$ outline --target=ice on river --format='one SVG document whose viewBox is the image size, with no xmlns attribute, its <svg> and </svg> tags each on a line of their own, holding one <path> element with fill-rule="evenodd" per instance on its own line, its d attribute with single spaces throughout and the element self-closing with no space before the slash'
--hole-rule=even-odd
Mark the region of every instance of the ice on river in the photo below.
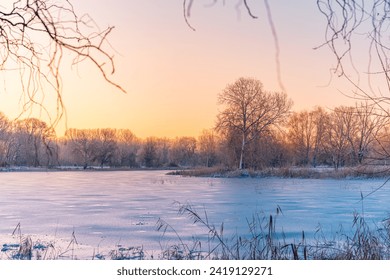
<svg viewBox="0 0 390 280">
<path fill-rule="evenodd" d="M 275 178 L 260 179 L 242 178 L 202 178 L 173 176 L 165 175 L 165 171 L 96 171 L 80 172 L 69 171 L 64 172 L 0 172 L 0 242 L 6 246 L 16 241 L 12 233 L 19 222 L 21 233 L 30 235 L 37 240 L 62 240 L 61 247 L 66 248 L 75 237 L 79 246 L 84 246 L 79 258 L 92 258 L 99 251 L 119 248 L 130 248 L 134 246 L 142 246 L 145 251 L 153 254 L 178 241 L 177 234 L 183 240 L 190 242 L 194 238 L 202 238 L 208 235 L 207 229 L 198 224 L 194 224 L 187 216 L 178 214 L 178 206 L 175 202 L 192 205 L 203 218 L 207 214 L 208 223 L 218 226 L 224 222 L 224 237 L 237 235 L 242 236 L 249 234 L 248 223 L 254 215 L 264 217 L 276 214 L 276 210 L 279 206 L 283 213 L 277 216 L 277 228 L 284 231 L 288 238 L 299 238 L 303 230 L 308 238 L 312 238 L 320 225 L 325 234 L 337 233 L 341 226 L 345 229 L 351 228 L 354 211 L 363 214 L 371 224 L 380 223 L 388 214 L 390 198 L 390 187 L 385 186 L 377 192 L 361 201 L 361 197 L 383 184 L 384 180 L 281 179 Z M 169 225 L 165 234 L 156 230 L 156 223 L 160 218 Z"/>
</svg>

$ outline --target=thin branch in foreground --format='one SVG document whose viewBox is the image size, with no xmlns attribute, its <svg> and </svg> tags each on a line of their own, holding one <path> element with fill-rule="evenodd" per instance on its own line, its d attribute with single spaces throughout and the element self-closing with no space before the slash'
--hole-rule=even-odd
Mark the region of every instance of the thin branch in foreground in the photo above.
<svg viewBox="0 0 390 280">
<path fill-rule="evenodd" d="M 56 125 L 66 112 L 62 98 L 62 92 L 63 86 L 61 77 L 63 69 L 63 59 L 70 56 L 74 65 L 88 62 L 98 69 L 104 80 L 122 92 L 126 92 L 124 88 L 110 78 L 115 72 L 114 57 L 107 48 L 108 37 L 114 27 L 110 26 L 102 31 L 95 25 L 93 20 L 87 15 L 81 17 L 77 15 L 72 4 L 67 0 L 56 1 L 52 0 L 20 0 L 0 7 L 0 69 L 6 72 L 12 69 L 18 70 L 20 77 L 20 86 L 23 96 L 21 100 L 23 107 L 23 113 L 30 111 L 37 106 L 50 118 L 52 127 Z M 55 106 L 57 113 L 53 118 L 44 104 L 45 98 L 53 93 L 57 99 Z"/>
</svg>

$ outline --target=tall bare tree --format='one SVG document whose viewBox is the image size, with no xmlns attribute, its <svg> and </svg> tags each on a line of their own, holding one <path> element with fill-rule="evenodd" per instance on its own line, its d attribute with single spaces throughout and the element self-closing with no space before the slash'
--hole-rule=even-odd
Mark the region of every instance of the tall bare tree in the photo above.
<svg viewBox="0 0 390 280">
<path fill-rule="evenodd" d="M 231 133 L 240 135 L 241 140 L 239 161 L 238 168 L 243 170 L 245 161 L 245 156 L 247 144 L 260 135 L 271 126 L 280 123 L 289 114 L 292 104 L 292 100 L 288 99 L 286 93 L 270 92 L 265 91 L 261 82 L 252 78 L 239 78 L 236 82 L 227 86 L 219 95 L 219 103 L 224 106 L 224 110 L 217 115 L 216 130 L 226 135 Z"/>
</svg>

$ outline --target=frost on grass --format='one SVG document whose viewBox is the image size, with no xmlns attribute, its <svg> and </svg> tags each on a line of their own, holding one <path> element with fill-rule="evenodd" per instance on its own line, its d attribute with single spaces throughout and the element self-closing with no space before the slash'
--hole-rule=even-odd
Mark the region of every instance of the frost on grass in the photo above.
<svg viewBox="0 0 390 280">
<path fill-rule="evenodd" d="M 142 247 L 127 247 L 120 245 L 114 247 L 96 247 L 75 243 L 74 240 L 69 240 L 52 236 L 46 236 L 30 235 L 18 237 L 11 235 L 2 235 L 0 239 L 2 243 L 0 253 L 0 260 L 94 260 L 139 260 L 144 258 L 144 253 Z"/>
<path fill-rule="evenodd" d="M 71 238 L 67 239 L 54 236 L 44 235 L 26 235 L 21 233 L 20 225 L 19 223 L 13 233 L 9 235 L 0 235 L 0 241 L 2 245 L 0 252 L 0 260 L 83 260 L 94 259 L 101 260 L 105 259 L 118 260 L 139 260 L 144 258 L 142 247 L 125 247 L 121 245 L 118 245 L 113 249 L 109 247 L 95 247 L 81 244 L 77 241 L 76 236 L 73 231 Z"/>
</svg>

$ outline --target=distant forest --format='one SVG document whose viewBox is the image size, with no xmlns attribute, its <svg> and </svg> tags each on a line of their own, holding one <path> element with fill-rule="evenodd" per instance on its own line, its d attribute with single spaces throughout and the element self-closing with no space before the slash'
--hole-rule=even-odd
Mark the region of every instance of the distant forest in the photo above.
<svg viewBox="0 0 390 280">
<path fill-rule="evenodd" d="M 329 110 L 319 107 L 309 111 L 291 112 L 262 130 L 251 130 L 251 136 L 247 137 L 244 149 L 242 144 L 243 134 L 241 130 L 217 128 L 203 131 L 199 137 L 177 137 L 173 139 L 152 137 L 141 139 L 127 129 L 68 129 L 63 137 L 57 137 L 54 130 L 43 121 L 33 118 L 11 121 L 5 115 L 0 113 L 0 163 L 1 167 L 24 166 L 42 167 L 75 166 L 87 168 L 92 166 L 109 167 L 145 168 L 190 167 L 206 167 L 219 166 L 232 169 L 241 168 L 259 170 L 269 167 L 304 166 L 331 166 L 335 168 L 365 164 L 385 164 L 390 154 L 390 128 L 388 117 L 380 115 L 368 104 L 357 104 L 353 107 L 339 107 Z"/>
</svg>

